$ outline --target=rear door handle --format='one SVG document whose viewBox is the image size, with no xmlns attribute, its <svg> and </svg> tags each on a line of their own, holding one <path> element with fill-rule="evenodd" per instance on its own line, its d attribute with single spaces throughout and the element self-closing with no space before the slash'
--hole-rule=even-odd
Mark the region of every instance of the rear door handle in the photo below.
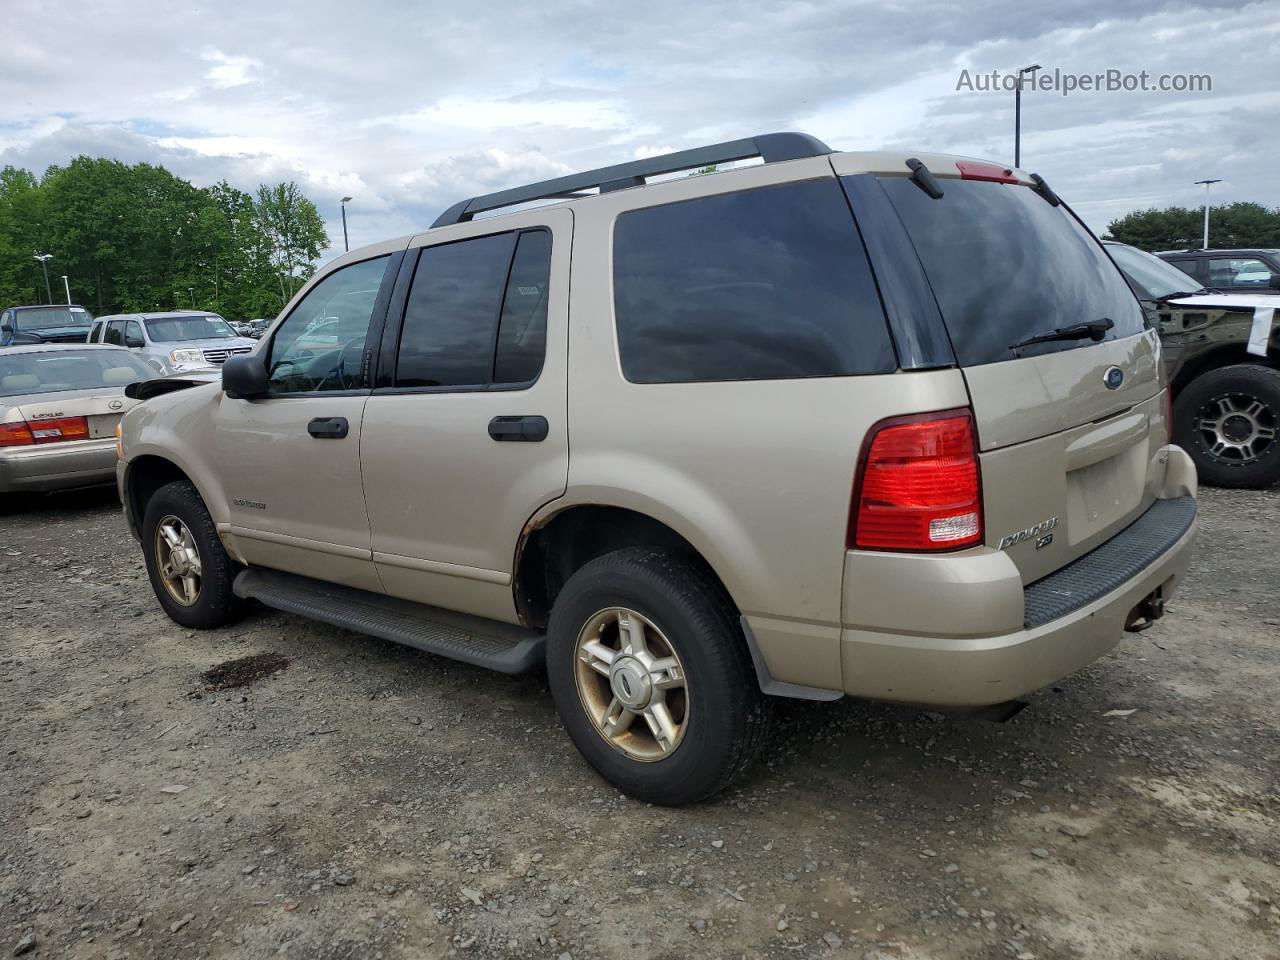
<svg viewBox="0 0 1280 960">
<path fill-rule="evenodd" d="M 494 441 L 539 442 L 545 440 L 549 432 L 549 424 L 544 416 L 497 416 L 488 423 L 488 433 Z"/>
<path fill-rule="evenodd" d="M 348 434 L 349 428 L 347 419 L 342 417 L 313 418 L 308 424 L 308 433 L 313 437 L 323 439 L 338 439 L 345 438 Z"/>
</svg>

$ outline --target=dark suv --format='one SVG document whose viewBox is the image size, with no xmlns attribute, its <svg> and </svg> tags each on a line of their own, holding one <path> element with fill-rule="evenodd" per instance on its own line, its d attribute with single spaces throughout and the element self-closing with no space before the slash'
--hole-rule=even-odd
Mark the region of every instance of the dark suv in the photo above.
<svg viewBox="0 0 1280 960">
<path fill-rule="evenodd" d="M 0 315 L 0 346 L 62 342 L 85 342 L 94 317 L 86 308 L 76 305 L 29 305 L 8 307 Z"/>
<path fill-rule="evenodd" d="M 1226 249 L 1167 251 L 1156 253 L 1159 257 L 1181 270 L 1197 282 L 1197 286 L 1229 293 L 1261 293 L 1280 294 L 1280 249 Z"/>
</svg>

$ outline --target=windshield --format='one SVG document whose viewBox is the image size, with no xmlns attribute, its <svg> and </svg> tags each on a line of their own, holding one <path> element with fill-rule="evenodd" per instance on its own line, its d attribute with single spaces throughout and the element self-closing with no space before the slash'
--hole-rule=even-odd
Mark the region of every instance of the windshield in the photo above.
<svg viewBox="0 0 1280 960">
<path fill-rule="evenodd" d="M 1131 289 L 1097 242 L 1063 206 L 1055 207 L 1028 187 L 984 181 L 945 179 L 942 198 L 933 199 L 906 177 L 879 178 L 903 222 L 928 277 L 960 365 L 970 366 L 1085 347 L 1095 342 L 1088 336 L 1057 340 L 1014 349 L 1028 339 L 1078 325 L 1113 321 L 1103 338 L 1111 340 L 1134 336 L 1145 328 L 1143 312 Z"/>
<path fill-rule="evenodd" d="M 223 339 L 238 336 L 222 317 L 214 315 L 147 319 L 145 322 L 151 341 L 164 343 L 212 339 Z"/>
<path fill-rule="evenodd" d="M 155 371 L 124 349 L 87 348 L 82 350 L 66 350 L 13 353 L 9 352 L 0 353 L 0 396 L 13 396 L 95 388 L 124 387 L 131 383 L 155 378 Z"/>
<path fill-rule="evenodd" d="M 1157 257 L 1129 245 L 1112 243 L 1106 245 L 1107 250 L 1120 268 L 1132 281 L 1145 290 L 1147 296 L 1157 299 L 1176 293 L 1194 293 L 1200 289 L 1199 284 L 1182 271 Z"/>
<path fill-rule="evenodd" d="M 18 329 L 26 331 L 67 327 L 82 327 L 87 329 L 91 325 L 92 317 L 87 310 L 81 307 L 49 306 L 18 309 L 16 313 Z"/>
</svg>

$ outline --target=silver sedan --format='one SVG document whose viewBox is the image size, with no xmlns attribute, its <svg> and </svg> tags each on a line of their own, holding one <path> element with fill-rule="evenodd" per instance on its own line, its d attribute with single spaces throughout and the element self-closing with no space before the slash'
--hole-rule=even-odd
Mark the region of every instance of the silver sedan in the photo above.
<svg viewBox="0 0 1280 960">
<path fill-rule="evenodd" d="M 155 370 L 121 347 L 81 344 L 41 344 L 0 349 L 0 493 L 60 490 L 115 482 L 115 428 L 122 414 L 137 402 L 124 396 L 126 385 L 155 378 Z"/>
</svg>

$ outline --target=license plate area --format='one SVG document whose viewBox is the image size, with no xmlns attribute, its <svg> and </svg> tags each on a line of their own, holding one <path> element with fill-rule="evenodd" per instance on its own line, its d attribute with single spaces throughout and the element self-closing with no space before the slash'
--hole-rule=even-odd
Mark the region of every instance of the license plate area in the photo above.
<svg viewBox="0 0 1280 960">
<path fill-rule="evenodd" d="M 91 415 L 87 417 L 89 432 L 89 439 L 98 439 L 114 437 L 115 428 L 120 419 L 120 414 L 109 414 Z"/>
<path fill-rule="evenodd" d="M 1074 545 L 1093 537 L 1110 526 L 1132 514 L 1139 506 L 1145 493 L 1147 464 L 1146 443 L 1138 443 L 1110 457 L 1093 464 L 1068 472 L 1066 478 L 1067 505 L 1069 542 Z"/>
</svg>

